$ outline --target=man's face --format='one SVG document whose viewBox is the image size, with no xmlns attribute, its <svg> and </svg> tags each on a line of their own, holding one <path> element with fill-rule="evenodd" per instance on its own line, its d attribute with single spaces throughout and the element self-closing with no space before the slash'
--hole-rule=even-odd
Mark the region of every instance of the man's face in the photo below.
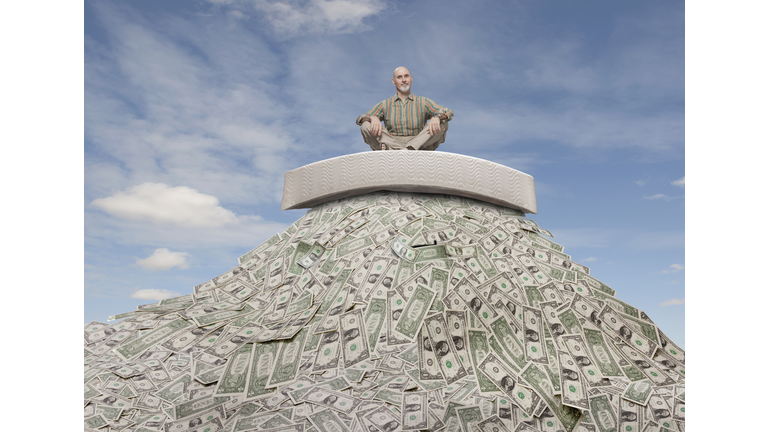
<svg viewBox="0 0 768 432">
<path fill-rule="evenodd" d="M 394 71 L 393 76 L 393 83 L 397 89 L 404 93 L 409 93 L 412 82 L 412 77 L 409 70 L 403 67 L 399 67 Z"/>
</svg>

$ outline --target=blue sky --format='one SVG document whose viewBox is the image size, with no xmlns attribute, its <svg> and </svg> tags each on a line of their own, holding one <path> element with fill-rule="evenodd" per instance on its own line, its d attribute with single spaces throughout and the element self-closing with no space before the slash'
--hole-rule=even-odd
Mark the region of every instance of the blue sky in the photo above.
<svg viewBox="0 0 768 432">
<path fill-rule="evenodd" d="M 390 76 L 397 65 L 409 67 L 414 77 L 412 90 L 454 110 L 455 116 L 441 150 L 483 158 L 529 173 L 535 178 L 539 214 L 528 216 L 550 231 L 575 260 L 591 267 L 593 275 L 618 291 L 618 297 L 644 310 L 678 344 L 685 346 L 685 43 L 685 9 L 682 1 L 416 1 L 293 1 L 85 1 L 85 160 L 84 195 L 85 259 L 84 321 L 106 321 L 107 317 L 154 301 L 162 295 L 181 295 L 235 265 L 237 257 L 297 220 L 306 210 L 280 211 L 283 173 L 305 164 L 349 153 L 368 151 L 353 120 L 379 101 L 394 94 Z"/>
</svg>

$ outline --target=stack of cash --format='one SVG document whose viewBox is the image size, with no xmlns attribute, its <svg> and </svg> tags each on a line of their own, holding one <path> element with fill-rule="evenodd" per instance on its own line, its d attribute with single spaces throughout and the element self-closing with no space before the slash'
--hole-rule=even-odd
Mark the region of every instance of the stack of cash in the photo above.
<svg viewBox="0 0 768 432">
<path fill-rule="evenodd" d="M 85 326 L 84 381 L 85 430 L 146 432 L 345 431 L 685 431 L 685 355 L 645 313 L 615 297 L 616 292 L 591 275 L 589 268 L 573 261 L 546 231 L 519 211 L 457 196 L 387 192 L 376 192 L 318 205 L 287 229 L 239 258 L 236 268 L 194 287 L 190 295 L 163 300 L 111 318 L 116 324 L 93 322 Z"/>
</svg>

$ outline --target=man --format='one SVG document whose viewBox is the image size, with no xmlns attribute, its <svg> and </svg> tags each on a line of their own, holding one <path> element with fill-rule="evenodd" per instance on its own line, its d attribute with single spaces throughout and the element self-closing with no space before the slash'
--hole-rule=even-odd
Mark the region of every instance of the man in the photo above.
<svg viewBox="0 0 768 432">
<path fill-rule="evenodd" d="M 413 95 L 410 90 L 412 82 L 412 77 L 409 70 L 403 66 L 394 70 L 392 82 L 396 89 L 396 95 L 379 103 L 370 110 L 357 118 L 356 123 L 361 126 L 361 132 L 366 143 L 374 150 L 434 150 L 445 141 L 445 135 L 448 128 L 448 123 L 453 117 L 453 113 L 450 109 L 440 106 L 428 98 Z M 386 122 L 386 127 L 382 125 L 382 121 Z"/>
</svg>

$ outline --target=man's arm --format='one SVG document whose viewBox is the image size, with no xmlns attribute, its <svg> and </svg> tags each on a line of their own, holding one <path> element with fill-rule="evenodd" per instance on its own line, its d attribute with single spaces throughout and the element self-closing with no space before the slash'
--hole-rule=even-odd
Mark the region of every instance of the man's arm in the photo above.
<svg viewBox="0 0 768 432">
<path fill-rule="evenodd" d="M 364 116 L 362 121 L 363 123 L 367 121 L 370 122 L 370 131 L 373 136 L 380 137 L 382 130 L 382 122 L 376 117 Z"/>
<path fill-rule="evenodd" d="M 384 111 L 383 106 L 384 102 L 382 101 L 367 112 L 356 119 L 356 124 L 361 125 L 366 121 L 371 123 L 370 130 L 373 136 L 380 136 L 382 131 L 382 124 L 380 119 L 384 116 Z"/>
<path fill-rule="evenodd" d="M 433 115 L 428 124 L 430 136 L 441 132 L 440 125 L 441 121 L 450 121 L 453 117 L 453 111 L 438 104 L 428 98 L 424 98 L 427 108 Z"/>
<path fill-rule="evenodd" d="M 429 128 L 429 134 L 434 135 L 440 133 L 441 129 L 441 121 L 449 119 L 445 114 L 435 114 L 430 120 L 428 124 Z"/>
</svg>

